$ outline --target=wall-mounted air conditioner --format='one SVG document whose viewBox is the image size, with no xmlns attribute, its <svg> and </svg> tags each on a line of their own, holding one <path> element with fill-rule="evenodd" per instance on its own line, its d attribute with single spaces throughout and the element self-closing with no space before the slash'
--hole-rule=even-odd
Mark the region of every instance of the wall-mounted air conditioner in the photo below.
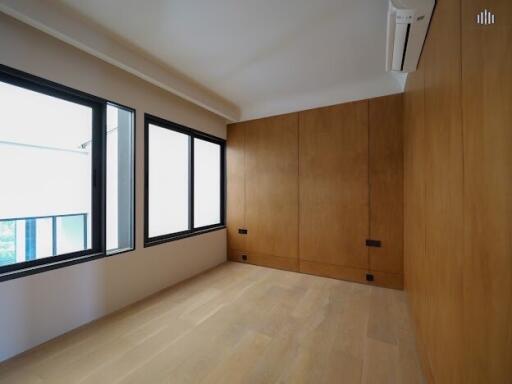
<svg viewBox="0 0 512 384">
<path fill-rule="evenodd" d="M 435 4 L 435 0 L 389 0 L 387 32 L 386 71 L 411 72 L 416 70 L 418 62 L 426 35 L 433 10 Z"/>
</svg>

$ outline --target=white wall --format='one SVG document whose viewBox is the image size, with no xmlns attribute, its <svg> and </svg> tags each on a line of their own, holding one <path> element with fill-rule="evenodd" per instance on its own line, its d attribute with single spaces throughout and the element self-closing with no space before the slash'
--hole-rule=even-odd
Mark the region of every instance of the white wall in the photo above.
<svg viewBox="0 0 512 384">
<path fill-rule="evenodd" d="M 125 306 L 226 260 L 226 232 L 222 230 L 148 248 L 143 247 L 143 117 L 146 112 L 222 137 L 226 135 L 225 121 L 221 118 L 100 60 L 0 13 L 0 63 L 129 106 L 136 109 L 136 182 L 136 251 L 0 283 L 0 361 Z"/>
</svg>

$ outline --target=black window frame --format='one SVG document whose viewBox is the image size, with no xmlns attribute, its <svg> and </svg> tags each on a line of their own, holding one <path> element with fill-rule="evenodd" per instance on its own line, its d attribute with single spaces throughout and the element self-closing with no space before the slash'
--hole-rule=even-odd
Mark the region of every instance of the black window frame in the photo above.
<svg viewBox="0 0 512 384">
<path fill-rule="evenodd" d="M 146 113 L 144 116 L 144 247 L 148 247 L 165 243 L 226 228 L 225 222 L 226 214 L 226 206 L 225 202 L 226 196 L 226 140 L 162 118 Z M 187 135 L 189 138 L 189 150 L 188 163 L 189 167 L 188 200 L 188 207 L 189 229 L 183 231 L 151 237 L 149 235 L 149 129 L 150 124 L 169 130 Z M 194 140 L 195 138 L 216 144 L 220 146 L 220 223 L 209 225 L 194 228 L 194 222 Z"/>
<path fill-rule="evenodd" d="M 93 114 L 92 141 L 92 148 L 93 154 L 92 158 L 91 181 L 92 192 L 91 213 L 92 217 L 91 226 L 91 248 L 85 250 L 0 266 L 0 282 L 22 277 L 97 259 L 133 251 L 136 249 L 135 206 L 136 176 L 136 141 L 135 129 L 136 123 L 136 110 L 118 103 L 86 93 L 34 75 L 0 64 L 0 82 L 6 83 L 46 95 L 92 108 Z M 106 119 L 106 113 L 108 104 L 133 112 L 133 187 L 134 201 L 133 205 L 132 248 L 110 253 L 106 251 Z"/>
</svg>

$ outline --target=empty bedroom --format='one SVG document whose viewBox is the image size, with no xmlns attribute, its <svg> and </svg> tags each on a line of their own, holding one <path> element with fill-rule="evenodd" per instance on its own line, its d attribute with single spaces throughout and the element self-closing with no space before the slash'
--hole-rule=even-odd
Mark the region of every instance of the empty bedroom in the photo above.
<svg viewBox="0 0 512 384">
<path fill-rule="evenodd" d="M 512 384 L 512 1 L 503 0 L 0 0 L 0 384 L 290 383 L 335 384 Z"/>
</svg>

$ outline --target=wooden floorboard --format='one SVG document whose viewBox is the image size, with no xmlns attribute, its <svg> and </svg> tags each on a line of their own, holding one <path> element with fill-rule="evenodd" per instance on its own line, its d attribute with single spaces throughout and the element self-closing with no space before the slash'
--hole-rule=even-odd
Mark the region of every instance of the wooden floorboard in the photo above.
<svg viewBox="0 0 512 384">
<path fill-rule="evenodd" d="M 419 368 L 404 292 L 250 265 L 229 262 L 105 318 L 57 338 L 0 365 L 0 383 L 124 383 L 383 383 L 404 384 L 425 383 Z"/>
</svg>

